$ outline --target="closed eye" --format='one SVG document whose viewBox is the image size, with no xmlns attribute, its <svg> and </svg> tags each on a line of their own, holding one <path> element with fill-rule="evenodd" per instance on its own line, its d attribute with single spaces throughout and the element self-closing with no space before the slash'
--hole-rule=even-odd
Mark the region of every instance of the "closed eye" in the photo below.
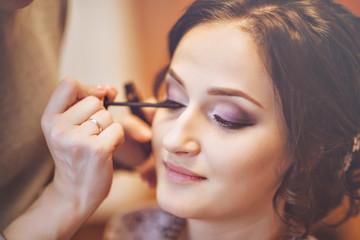
<svg viewBox="0 0 360 240">
<path fill-rule="evenodd" d="M 232 122 L 224 119 L 219 116 L 220 115 L 214 114 L 213 117 L 214 120 L 222 127 L 233 130 L 240 129 L 246 127 L 248 127 L 254 125 L 254 124 L 252 121 L 245 119 L 242 121 L 236 122 Z"/>
</svg>

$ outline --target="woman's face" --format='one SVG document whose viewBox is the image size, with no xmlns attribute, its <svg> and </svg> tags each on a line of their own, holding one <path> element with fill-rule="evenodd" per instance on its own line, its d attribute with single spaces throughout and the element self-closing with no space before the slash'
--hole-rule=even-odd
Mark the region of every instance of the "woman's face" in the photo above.
<svg viewBox="0 0 360 240">
<path fill-rule="evenodd" d="M 183 103 L 184 107 L 177 109 L 162 109 L 157 112 L 153 122 L 153 145 L 158 180 L 157 193 L 158 202 L 163 209 L 180 217 L 201 219 L 208 218 L 214 219 L 235 218 L 248 215 L 255 219 L 267 213 L 273 214 L 272 199 L 288 163 L 285 157 L 285 132 L 281 106 L 277 105 L 272 83 L 249 35 L 231 24 L 209 23 L 195 27 L 185 35 L 179 44 L 171 61 L 170 68 L 165 80 L 167 87 L 167 100 Z"/>
</svg>

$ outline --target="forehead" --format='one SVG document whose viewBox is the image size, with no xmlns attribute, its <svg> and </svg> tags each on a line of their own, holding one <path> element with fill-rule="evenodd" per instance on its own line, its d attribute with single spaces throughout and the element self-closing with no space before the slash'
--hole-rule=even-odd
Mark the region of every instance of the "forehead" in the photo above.
<svg viewBox="0 0 360 240">
<path fill-rule="evenodd" d="M 206 63 L 212 65 L 223 66 L 224 64 L 237 62 L 239 64 L 243 63 L 242 59 L 252 56 L 254 57 L 253 61 L 256 60 L 257 54 L 255 50 L 255 46 L 251 38 L 249 33 L 247 33 L 235 24 L 223 22 L 212 22 L 210 23 L 204 23 L 196 26 L 188 31 L 182 38 L 177 47 L 174 54 L 174 59 L 178 54 L 182 57 L 191 57 L 191 55 L 202 55 L 206 56 L 208 60 Z"/>
<path fill-rule="evenodd" d="M 215 22 L 217 23 L 207 23 L 196 26 L 186 33 L 179 43 L 172 59 L 171 66 L 185 82 L 189 80 L 188 82 L 200 82 L 210 87 L 216 86 L 240 89 L 250 95 L 272 108 L 274 97 L 273 85 L 250 34 L 237 25 L 229 23 Z"/>
</svg>

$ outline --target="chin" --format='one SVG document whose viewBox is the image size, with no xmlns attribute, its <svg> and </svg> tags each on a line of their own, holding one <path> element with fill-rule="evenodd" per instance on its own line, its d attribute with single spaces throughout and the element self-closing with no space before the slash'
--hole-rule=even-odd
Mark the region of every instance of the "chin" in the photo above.
<svg viewBox="0 0 360 240">
<path fill-rule="evenodd" d="M 187 208 L 183 205 L 178 203 L 171 202 L 170 204 L 169 202 L 158 197 L 158 203 L 161 209 L 171 214 L 181 218 L 191 218 L 192 216 L 192 214 L 190 214 L 189 209 L 185 209 Z"/>
<path fill-rule="evenodd" d="M 196 208 L 198 207 L 196 203 L 196 202 L 183 196 L 175 196 L 167 191 L 163 187 L 162 189 L 161 185 L 157 187 L 157 193 L 156 191 L 158 206 L 163 210 L 171 214 L 181 218 L 195 218 L 197 219 L 202 217 L 200 213 L 201 213 L 200 209 Z"/>
</svg>

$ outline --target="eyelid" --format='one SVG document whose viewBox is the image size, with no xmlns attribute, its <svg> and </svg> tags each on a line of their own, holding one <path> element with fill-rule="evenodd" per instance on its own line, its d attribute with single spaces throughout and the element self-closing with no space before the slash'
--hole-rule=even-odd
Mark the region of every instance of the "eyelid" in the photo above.
<svg viewBox="0 0 360 240">
<path fill-rule="evenodd" d="M 249 126 L 254 125 L 256 122 L 255 118 L 251 116 L 248 112 L 244 110 L 240 107 L 233 103 L 219 103 L 221 104 L 216 104 L 208 113 L 210 118 L 214 120 L 218 125 L 219 123 L 221 127 L 224 127 L 228 129 L 237 129 Z"/>
<path fill-rule="evenodd" d="M 232 122 L 224 119 L 220 116 L 214 113 L 213 118 L 221 127 L 227 128 L 225 129 L 235 130 L 242 129 L 242 128 L 251 126 L 255 124 L 256 123 L 254 123 L 248 119 L 245 120 L 240 122 Z"/>
<path fill-rule="evenodd" d="M 188 104 L 189 100 L 187 95 L 185 89 L 183 89 L 183 86 L 179 85 L 174 81 L 166 81 L 166 99 L 183 105 L 184 106 L 186 106 Z"/>
<path fill-rule="evenodd" d="M 183 81 L 172 68 L 169 68 L 168 73 L 167 71 L 167 76 L 168 76 L 181 86 L 184 88 L 185 88 L 185 85 Z"/>
<path fill-rule="evenodd" d="M 185 86 L 183 82 L 182 81 L 177 79 L 175 75 L 174 77 L 169 71 L 165 77 L 165 80 L 166 84 L 173 84 L 179 87 L 179 88 L 183 88 L 185 91 Z"/>
</svg>

